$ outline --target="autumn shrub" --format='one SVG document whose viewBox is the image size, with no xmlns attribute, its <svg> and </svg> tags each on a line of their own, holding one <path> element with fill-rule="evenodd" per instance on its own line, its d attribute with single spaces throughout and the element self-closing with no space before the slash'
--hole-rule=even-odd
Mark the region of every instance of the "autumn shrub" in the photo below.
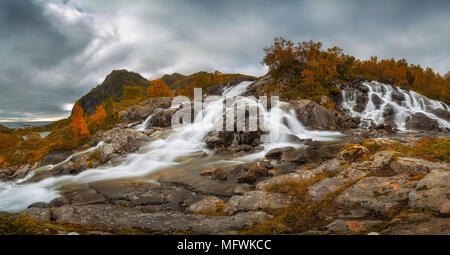
<svg viewBox="0 0 450 255">
<path fill-rule="evenodd" d="M 148 96 L 151 97 L 173 97 L 174 95 L 173 91 L 166 85 L 162 79 L 158 79 L 150 82 L 150 85 L 148 89 Z"/>
<path fill-rule="evenodd" d="M 271 88 L 280 90 L 281 97 L 288 99 L 294 99 L 301 98 L 317 100 L 323 95 L 330 95 L 338 92 L 333 90 L 335 82 L 344 83 L 355 78 L 361 78 L 371 80 L 376 80 L 416 91 L 428 97 L 450 103 L 450 80 L 443 77 L 438 73 L 433 72 L 431 68 L 424 69 L 417 65 L 408 64 L 406 60 L 383 59 L 379 60 L 376 56 L 366 60 L 359 60 L 352 56 L 344 54 L 341 48 L 335 47 L 322 50 L 322 42 L 301 42 L 296 45 L 292 42 L 283 38 L 275 38 L 273 45 L 263 49 L 265 53 L 262 63 L 268 66 L 271 74 L 276 78 L 288 78 L 288 84 L 284 86 L 275 86 Z"/>
</svg>

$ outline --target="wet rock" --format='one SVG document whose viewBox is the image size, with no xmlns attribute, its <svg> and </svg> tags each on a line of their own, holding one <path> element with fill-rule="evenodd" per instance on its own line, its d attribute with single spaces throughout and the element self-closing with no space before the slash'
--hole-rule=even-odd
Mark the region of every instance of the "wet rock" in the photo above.
<svg viewBox="0 0 450 255">
<path fill-rule="evenodd" d="M 396 111 L 394 107 L 390 104 L 386 104 L 383 110 L 383 116 L 385 124 L 387 124 L 394 128 L 396 127 L 395 120 L 394 121 L 395 117 Z"/>
<path fill-rule="evenodd" d="M 172 117 L 178 109 L 165 109 L 159 108 L 155 110 L 151 120 L 152 127 L 170 127 L 172 123 Z"/>
<path fill-rule="evenodd" d="M 305 150 L 301 149 L 301 150 L 294 149 L 291 149 L 284 151 L 281 155 L 280 161 L 290 162 L 303 163 L 307 161 L 308 161 L 309 157 L 308 152 Z"/>
<path fill-rule="evenodd" d="M 396 102 L 399 103 L 405 100 L 405 95 L 401 92 L 395 89 L 394 89 L 391 94 L 391 99 Z"/>
<path fill-rule="evenodd" d="M 146 107 L 150 107 L 154 109 L 160 108 L 165 109 L 170 108 L 173 98 L 171 97 L 161 97 L 157 98 L 151 98 L 138 104 L 138 106 Z"/>
<path fill-rule="evenodd" d="M 309 100 L 291 100 L 290 103 L 293 107 L 296 112 L 298 118 L 306 127 L 311 129 L 328 130 L 332 127 L 337 127 L 337 116 L 330 110 L 320 105 L 313 101 Z"/>
<path fill-rule="evenodd" d="M 406 122 L 405 127 L 408 129 L 416 130 L 435 131 L 439 131 L 439 126 L 437 120 L 430 118 L 423 113 L 418 113 L 412 114 L 412 117 Z"/>
<path fill-rule="evenodd" d="M 402 176 L 394 176 L 392 177 L 366 177 L 344 191 L 336 200 L 339 203 L 349 207 L 359 206 L 368 209 L 385 216 L 389 216 L 393 213 L 399 210 L 404 206 L 405 206 L 408 200 L 408 194 L 414 187 L 415 183 Z"/>
<path fill-rule="evenodd" d="M 283 148 L 276 148 L 269 151 L 265 154 L 265 158 L 274 159 L 280 159 L 283 152 L 294 149 L 295 150 L 293 147 L 285 147 Z"/>
<path fill-rule="evenodd" d="M 134 106 L 120 112 L 119 115 L 121 120 L 126 123 L 131 122 L 143 121 L 144 120 L 152 113 L 154 109 L 149 107 L 138 106 Z"/>
<path fill-rule="evenodd" d="M 416 209 L 426 209 L 436 211 L 442 214 L 450 214 L 450 172 L 443 170 L 434 170 L 418 182 L 416 190 L 409 192 L 409 207 Z"/>
<path fill-rule="evenodd" d="M 208 169 L 201 172 L 200 175 L 204 175 L 209 176 L 212 178 L 210 179 L 219 180 L 226 180 L 228 176 L 227 172 L 224 170 L 219 168 L 217 169 Z"/>
<path fill-rule="evenodd" d="M 72 151 L 68 150 L 55 150 L 57 151 L 53 151 L 50 153 L 45 157 L 40 165 L 43 166 L 49 165 L 51 164 L 55 164 L 63 161 L 67 158 L 72 154 Z"/>
<path fill-rule="evenodd" d="M 99 147 L 98 150 L 100 156 L 103 162 L 106 162 L 112 158 L 114 154 L 118 154 L 123 155 L 138 150 L 141 145 L 151 140 L 148 136 L 140 132 L 133 129 L 125 129 L 115 128 L 106 132 L 101 139 L 105 144 Z"/>
<path fill-rule="evenodd" d="M 309 171 L 301 170 L 296 171 L 298 172 L 282 175 L 276 176 L 266 180 L 260 182 L 256 184 L 256 190 L 264 191 L 269 187 L 276 184 L 281 185 L 287 184 L 293 182 L 297 182 L 308 179 L 313 178 L 316 176 L 313 172 Z"/>
<path fill-rule="evenodd" d="M 224 202 L 220 199 L 214 196 L 209 196 L 205 198 L 197 202 L 196 202 L 188 207 L 187 210 L 189 212 L 195 213 L 203 211 L 210 211 L 217 210 L 220 206 L 224 204 Z"/>
<path fill-rule="evenodd" d="M 431 114 L 432 113 L 437 116 L 443 119 L 447 119 L 445 120 L 450 121 L 450 112 L 440 108 L 435 109 L 431 110 Z"/>
<path fill-rule="evenodd" d="M 379 109 L 381 104 L 385 103 L 384 102 L 377 94 L 372 94 L 372 98 L 371 96 L 372 101 L 376 108 L 377 109 Z"/>
<path fill-rule="evenodd" d="M 253 184 L 258 178 L 270 176 L 271 175 L 269 171 L 269 170 L 274 168 L 273 167 L 270 163 L 271 162 L 266 162 L 262 161 L 264 162 L 258 162 L 251 164 L 242 165 L 232 170 L 237 177 L 238 182 L 240 183 L 244 183 Z"/>
<path fill-rule="evenodd" d="M 204 140 L 208 149 L 224 149 L 230 146 L 232 143 L 234 139 L 234 134 L 233 132 L 225 131 L 215 131 L 211 132 L 206 136 Z"/>
<path fill-rule="evenodd" d="M 369 101 L 368 96 L 365 92 L 364 94 L 358 94 L 356 98 L 356 104 L 353 108 L 353 110 L 359 112 L 363 112 L 365 109 L 368 102 Z"/>
<path fill-rule="evenodd" d="M 238 212 L 255 211 L 267 208 L 277 209 L 278 208 L 282 208 L 287 206 L 293 201 L 292 198 L 286 196 L 278 193 L 274 193 L 259 191 L 252 191 L 244 193 L 241 197 L 236 195 L 230 198 L 223 211 L 231 215 Z"/>
<path fill-rule="evenodd" d="M 361 121 L 360 117 L 343 116 L 339 116 L 337 122 L 337 127 L 339 130 L 343 130 L 354 129 L 358 128 L 361 122 Z"/>
</svg>

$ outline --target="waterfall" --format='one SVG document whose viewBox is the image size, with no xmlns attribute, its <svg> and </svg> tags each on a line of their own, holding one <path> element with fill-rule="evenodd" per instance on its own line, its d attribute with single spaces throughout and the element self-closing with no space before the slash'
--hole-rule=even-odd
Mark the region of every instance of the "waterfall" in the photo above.
<svg viewBox="0 0 450 255">
<path fill-rule="evenodd" d="M 193 124 L 185 124 L 182 128 L 171 133 L 167 138 L 155 140 L 141 147 L 140 152 L 128 154 L 121 165 L 110 167 L 101 167 L 94 169 L 89 169 L 76 175 L 53 176 L 35 183 L 7 182 L 0 182 L 0 211 L 19 212 L 36 202 L 48 202 L 60 196 L 59 191 L 62 186 L 115 179 L 145 176 L 155 171 L 176 166 L 184 162 L 176 162 L 177 158 L 201 151 L 211 153 L 205 146 L 204 139 L 223 115 L 223 103 L 226 98 L 240 95 L 246 91 L 251 82 L 243 82 L 233 87 L 228 87 L 223 90 L 221 99 L 205 104 L 202 113 L 202 117 L 196 116 Z M 341 134 L 337 132 L 327 131 L 316 131 L 308 130 L 298 121 L 294 110 L 289 109 L 289 104 L 282 102 L 273 106 L 268 110 L 252 99 L 244 98 L 236 100 L 236 103 L 244 99 L 246 103 L 256 105 L 265 118 L 265 124 L 271 127 L 268 135 L 271 142 L 263 143 L 264 149 L 239 159 L 247 161 L 263 159 L 266 152 L 274 148 L 288 146 L 299 147 L 303 146 L 293 139 L 294 136 L 300 139 L 311 138 L 315 140 L 327 141 L 339 138 Z M 47 171 L 70 160 L 73 156 L 54 166 L 47 166 Z M 145 129 L 150 116 L 138 129 Z M 92 147 L 89 151 L 96 149 Z M 224 110 L 229 111 L 230 107 Z"/>
<path fill-rule="evenodd" d="M 350 116 L 357 117 L 361 117 L 362 121 L 361 126 L 366 128 L 369 127 L 371 122 L 378 124 L 393 124 L 398 130 L 406 130 L 406 123 L 414 113 L 422 113 L 431 119 L 435 119 L 441 128 L 450 128 L 450 122 L 434 114 L 433 111 L 438 110 L 450 111 L 450 107 L 442 102 L 430 99 L 413 91 L 400 88 L 374 81 L 370 82 L 364 82 L 359 85 L 367 89 L 367 93 L 365 90 L 356 90 L 352 88 L 341 88 L 342 102 L 341 106 Z M 363 98 L 368 101 L 361 112 L 354 108 L 361 107 L 361 102 L 357 101 L 364 101 Z M 386 111 L 392 111 L 389 117 Z"/>
</svg>

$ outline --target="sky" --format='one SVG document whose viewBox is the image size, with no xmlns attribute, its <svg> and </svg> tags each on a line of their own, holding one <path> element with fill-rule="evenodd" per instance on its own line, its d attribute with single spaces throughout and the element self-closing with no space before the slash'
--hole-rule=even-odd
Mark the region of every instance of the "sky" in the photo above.
<svg viewBox="0 0 450 255">
<path fill-rule="evenodd" d="M 450 1 L 417 1 L 411 0 L 381 1 L 350 0 L 330 1 L 315 0 L 306 1 L 225 0 L 221 1 L 195 0 L 172 1 L 134 0 L 0 0 L 0 121 L 16 121 L 55 120 L 69 115 L 74 102 L 101 82 L 113 69 L 125 69 L 139 73 L 149 79 L 159 78 L 162 74 L 175 72 L 189 74 L 200 71 L 211 71 L 218 70 L 225 73 L 241 73 L 259 76 L 264 75 L 268 70 L 260 64 L 264 53 L 262 49 L 272 43 L 274 38 L 282 36 L 295 42 L 310 40 L 323 42 L 325 47 L 339 46 L 348 54 L 364 59 L 374 56 L 385 58 L 405 58 L 408 62 L 431 68 L 443 74 L 450 70 Z"/>
</svg>

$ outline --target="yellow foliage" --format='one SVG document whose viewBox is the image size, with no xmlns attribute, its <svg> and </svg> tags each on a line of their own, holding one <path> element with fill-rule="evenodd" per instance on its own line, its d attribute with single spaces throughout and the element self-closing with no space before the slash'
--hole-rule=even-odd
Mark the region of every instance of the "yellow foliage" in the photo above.
<svg viewBox="0 0 450 255">
<path fill-rule="evenodd" d="M 162 79 L 158 79 L 150 82 L 150 85 L 148 91 L 148 96 L 151 97 L 173 97 L 174 95 L 173 91 L 166 85 Z"/>
<path fill-rule="evenodd" d="M 73 134 L 77 139 L 81 139 L 86 138 L 89 134 L 88 126 L 84 117 L 84 111 L 77 101 L 74 106 L 71 118 L 71 126 Z"/>
</svg>

